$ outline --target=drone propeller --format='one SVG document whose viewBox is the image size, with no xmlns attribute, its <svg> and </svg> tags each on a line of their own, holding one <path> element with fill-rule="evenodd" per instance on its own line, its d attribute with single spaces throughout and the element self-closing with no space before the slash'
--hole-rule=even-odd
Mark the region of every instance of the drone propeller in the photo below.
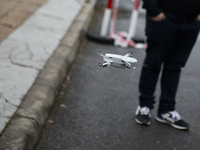
<svg viewBox="0 0 200 150">
<path fill-rule="evenodd" d="M 99 55 L 103 57 L 105 57 L 102 52 L 103 51 L 99 51 L 98 54 Z"/>
<path fill-rule="evenodd" d="M 133 56 L 132 55 L 132 51 L 128 51 L 130 52 L 125 55 L 127 57 Z"/>
</svg>

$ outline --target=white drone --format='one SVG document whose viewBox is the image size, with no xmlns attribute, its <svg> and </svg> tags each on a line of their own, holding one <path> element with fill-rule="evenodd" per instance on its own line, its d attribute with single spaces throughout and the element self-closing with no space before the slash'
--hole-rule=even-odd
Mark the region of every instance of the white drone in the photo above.
<svg viewBox="0 0 200 150">
<path fill-rule="evenodd" d="M 103 57 L 103 64 L 99 63 L 98 66 L 102 68 L 109 66 L 110 66 L 123 69 L 127 68 L 131 69 L 135 69 L 136 68 L 135 66 L 136 61 L 137 63 L 137 59 L 133 58 L 132 57 L 132 53 L 130 50 L 126 55 L 122 56 L 124 55 L 121 55 L 106 53 L 104 56 L 101 51 L 99 51 L 99 55 Z"/>
</svg>

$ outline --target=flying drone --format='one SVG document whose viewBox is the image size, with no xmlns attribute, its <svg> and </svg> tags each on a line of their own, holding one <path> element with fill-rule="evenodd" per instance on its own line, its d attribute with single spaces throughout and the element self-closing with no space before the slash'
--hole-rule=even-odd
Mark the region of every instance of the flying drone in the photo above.
<svg viewBox="0 0 200 150">
<path fill-rule="evenodd" d="M 131 69 L 135 69 L 136 67 L 135 68 L 135 64 L 137 61 L 138 60 L 132 57 L 132 52 L 130 51 L 125 55 L 121 55 L 115 54 L 105 53 L 107 54 L 103 55 L 102 51 L 99 51 L 99 53 L 98 54 L 103 57 L 103 63 L 104 64 L 100 63 L 97 65 L 102 68 L 109 66 L 110 66 L 122 69 L 128 68 Z"/>
</svg>

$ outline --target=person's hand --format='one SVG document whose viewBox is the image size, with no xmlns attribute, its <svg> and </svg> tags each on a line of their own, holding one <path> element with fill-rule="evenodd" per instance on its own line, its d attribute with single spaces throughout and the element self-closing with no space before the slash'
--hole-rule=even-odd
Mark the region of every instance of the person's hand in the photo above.
<svg viewBox="0 0 200 150">
<path fill-rule="evenodd" d="M 166 18 L 164 14 L 165 13 L 160 13 L 160 14 L 154 17 L 150 17 L 151 20 L 156 21 L 160 21 L 165 19 Z"/>
<path fill-rule="evenodd" d="M 200 14 L 199 14 L 196 19 L 198 21 L 200 21 Z"/>
</svg>

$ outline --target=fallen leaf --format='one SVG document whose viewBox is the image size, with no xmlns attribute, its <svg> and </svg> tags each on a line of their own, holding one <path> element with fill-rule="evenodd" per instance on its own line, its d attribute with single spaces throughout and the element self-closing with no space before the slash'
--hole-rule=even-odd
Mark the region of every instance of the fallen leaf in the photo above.
<svg viewBox="0 0 200 150">
<path fill-rule="evenodd" d="M 53 120 L 47 120 L 49 121 L 47 122 L 52 124 L 53 122 Z"/>
<path fill-rule="evenodd" d="M 70 76 L 67 76 L 67 81 L 70 81 Z"/>
<path fill-rule="evenodd" d="M 64 84 L 61 86 L 64 88 L 66 88 L 66 85 Z"/>
<path fill-rule="evenodd" d="M 67 108 L 67 106 L 63 104 L 61 104 L 60 107 L 65 108 Z"/>
</svg>

